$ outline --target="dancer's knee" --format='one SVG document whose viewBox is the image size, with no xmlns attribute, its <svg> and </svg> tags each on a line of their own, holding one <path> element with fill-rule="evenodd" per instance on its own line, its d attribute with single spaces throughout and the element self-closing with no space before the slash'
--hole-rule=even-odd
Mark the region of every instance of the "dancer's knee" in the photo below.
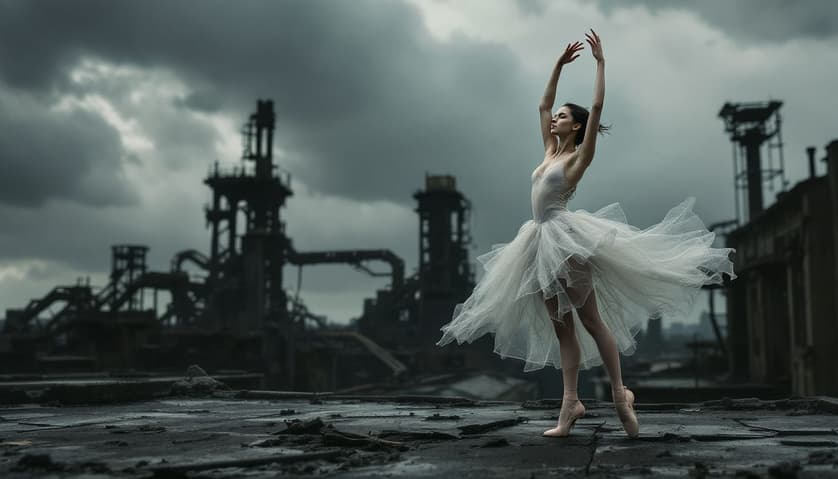
<svg viewBox="0 0 838 479">
<path fill-rule="evenodd" d="M 552 321 L 557 336 L 560 342 L 571 341 L 575 340 L 575 332 L 572 314 L 573 313 L 567 312 L 561 320 L 556 320 Z"/>
<path fill-rule="evenodd" d="M 580 321 L 589 333 L 601 329 L 604 324 L 598 310 L 595 291 L 591 291 L 584 304 L 579 311 Z"/>
<path fill-rule="evenodd" d="M 559 297 L 555 295 L 544 299 L 544 303 L 550 319 L 556 322 L 560 320 L 559 315 Z"/>
<path fill-rule="evenodd" d="M 586 313 L 580 313 L 580 321 L 586 330 L 589 334 L 593 335 L 603 330 L 604 324 L 601 318 L 597 312 L 590 312 Z"/>
<path fill-rule="evenodd" d="M 575 335 L 572 311 L 568 311 L 561 317 L 559 317 L 560 309 L 559 299 L 558 294 L 544 300 L 545 305 L 557 336 L 561 342 L 566 341 L 571 341 L 575 340 Z"/>
</svg>

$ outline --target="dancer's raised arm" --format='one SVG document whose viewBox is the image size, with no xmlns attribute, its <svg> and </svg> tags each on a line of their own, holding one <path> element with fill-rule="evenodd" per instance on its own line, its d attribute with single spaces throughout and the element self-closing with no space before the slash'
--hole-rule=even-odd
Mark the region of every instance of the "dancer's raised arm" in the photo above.
<svg viewBox="0 0 838 479">
<path fill-rule="evenodd" d="M 556 89 L 562 66 L 573 61 L 579 56 L 576 52 L 584 48 L 580 41 L 572 44 L 568 44 L 564 52 L 557 61 L 547 85 L 543 98 L 539 104 L 540 124 L 545 151 L 552 154 L 556 151 L 558 144 L 556 137 L 550 132 L 550 125 L 552 117 L 552 108 L 555 101 Z"/>
<path fill-rule="evenodd" d="M 579 160 L 584 168 L 591 163 L 594 155 L 597 135 L 600 129 L 600 120 L 603 107 L 604 97 L 604 60 L 602 49 L 601 41 L 598 35 L 591 28 L 591 33 L 586 33 L 586 40 L 590 46 L 592 55 L 597 60 L 597 65 L 593 99 L 585 130 L 585 135 L 579 149 Z"/>
</svg>

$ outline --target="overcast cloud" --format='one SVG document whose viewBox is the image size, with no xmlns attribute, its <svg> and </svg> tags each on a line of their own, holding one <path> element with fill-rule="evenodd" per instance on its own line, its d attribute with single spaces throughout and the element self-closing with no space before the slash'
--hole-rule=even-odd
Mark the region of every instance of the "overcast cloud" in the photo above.
<svg viewBox="0 0 838 479">
<path fill-rule="evenodd" d="M 528 177 L 542 155 L 536 108 L 553 63 L 566 43 L 582 38 L 586 28 L 595 27 L 603 38 L 607 64 L 605 121 L 613 125 L 613 134 L 601 138 L 596 159 L 570 205 L 592 211 L 619 200 L 633 225 L 649 226 L 687 195 L 697 196 L 696 210 L 707 224 L 734 217 L 730 145 L 716 116 L 723 102 L 782 99 L 788 176 L 792 184 L 806 175 L 803 149 L 811 144 L 821 147 L 838 135 L 833 117 L 838 104 L 831 89 L 837 67 L 835 2 L 693 2 L 684 7 L 648 1 L 604 2 L 373 0 L 331 1 L 173 1 L 168 3 L 92 1 L 0 1 L 0 274 L 0 308 L 19 307 L 54 286 L 87 275 L 100 286 L 106 279 L 112 243 L 149 244 L 151 267 L 165 270 L 173 253 L 189 247 L 207 251 L 210 237 L 202 213 L 210 191 L 201 183 L 213 161 L 235 165 L 241 152 L 238 130 L 260 97 L 273 99 L 277 113 L 276 160 L 292 176 L 294 193 L 282 215 L 298 250 L 388 248 L 405 258 L 410 273 L 416 266 L 417 228 L 412 192 L 422 187 L 425 173 L 452 173 L 474 205 L 475 254 L 510 238 L 530 215 Z M 339 265 L 306 269 L 301 294 L 312 309 L 342 323 L 360 312 L 363 299 L 387 283 Z M 587 51 L 563 72 L 557 100 L 590 104 L 594 66 Z M 295 288 L 296 274 L 290 268 L 286 287 Z"/>
</svg>

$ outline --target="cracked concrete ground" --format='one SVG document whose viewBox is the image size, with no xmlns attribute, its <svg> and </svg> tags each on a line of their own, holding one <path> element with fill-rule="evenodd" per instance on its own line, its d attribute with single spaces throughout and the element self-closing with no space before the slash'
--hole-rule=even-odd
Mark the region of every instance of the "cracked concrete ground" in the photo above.
<svg viewBox="0 0 838 479">
<path fill-rule="evenodd" d="M 95 406 L 19 405 L 0 408 L 0 478 L 39 477 L 240 477 L 255 478 L 280 476 L 363 478 L 379 476 L 465 478 L 614 477 L 838 477 L 838 400 L 825 398 L 773 401 L 725 400 L 694 404 L 637 404 L 642 433 L 635 441 L 626 437 L 610 403 L 584 401 L 588 410 L 568 438 L 544 438 L 540 432 L 555 425 L 559 401 L 477 402 L 452 398 L 393 397 L 381 398 L 262 392 L 226 392 L 203 398 L 175 398 Z"/>
</svg>

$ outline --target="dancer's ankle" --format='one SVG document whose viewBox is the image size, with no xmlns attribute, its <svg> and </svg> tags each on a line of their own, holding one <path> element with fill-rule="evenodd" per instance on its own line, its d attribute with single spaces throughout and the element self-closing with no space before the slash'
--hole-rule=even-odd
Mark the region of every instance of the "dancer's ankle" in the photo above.
<svg viewBox="0 0 838 479">
<path fill-rule="evenodd" d="M 625 401 L 625 386 L 621 383 L 612 387 L 612 400 L 615 402 L 620 402 Z"/>
<path fill-rule="evenodd" d="M 568 401 L 568 402 L 579 401 L 578 394 L 577 392 L 573 391 L 571 392 L 565 392 L 563 395 L 562 400 L 563 402 Z"/>
</svg>

